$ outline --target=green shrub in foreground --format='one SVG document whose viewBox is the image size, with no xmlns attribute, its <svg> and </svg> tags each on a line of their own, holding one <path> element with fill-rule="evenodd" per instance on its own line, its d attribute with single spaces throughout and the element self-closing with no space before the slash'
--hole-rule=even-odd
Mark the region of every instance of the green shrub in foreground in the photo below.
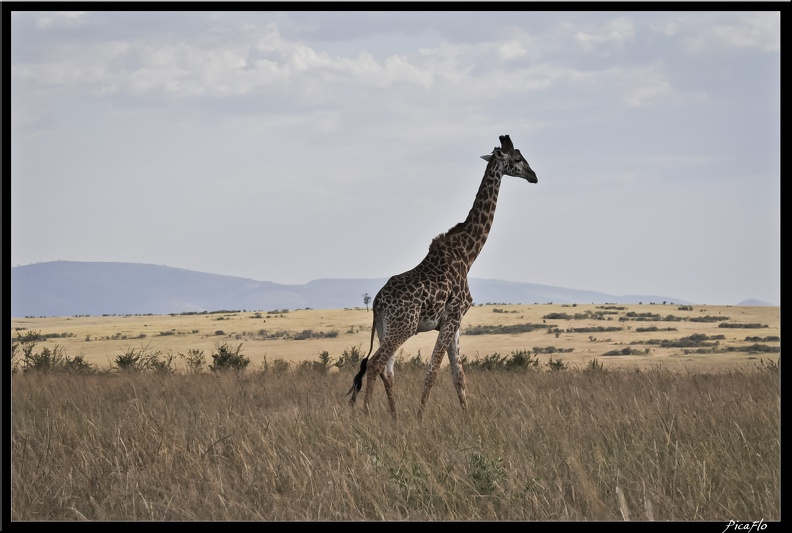
<svg viewBox="0 0 792 533">
<path fill-rule="evenodd" d="M 226 343 L 216 345 L 216 352 L 211 355 L 213 362 L 209 367 L 211 371 L 226 370 L 243 370 L 250 364 L 250 359 L 240 353 L 242 345 L 241 342 L 234 350 Z"/>
<path fill-rule="evenodd" d="M 25 335 L 18 333 L 12 342 L 11 359 L 12 373 L 36 371 L 41 372 L 65 372 L 86 374 L 96 372 L 96 368 L 85 361 L 83 355 L 78 355 L 72 358 L 65 354 L 62 347 L 57 345 L 52 349 L 45 347 L 39 352 L 35 352 L 36 340 L 41 338 L 36 332 L 29 332 Z"/>
</svg>

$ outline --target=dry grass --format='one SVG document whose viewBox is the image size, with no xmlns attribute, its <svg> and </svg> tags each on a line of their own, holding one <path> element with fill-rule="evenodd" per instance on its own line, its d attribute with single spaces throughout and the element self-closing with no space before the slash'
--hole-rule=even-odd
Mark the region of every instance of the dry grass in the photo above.
<svg viewBox="0 0 792 533">
<path fill-rule="evenodd" d="M 423 421 L 415 417 L 423 372 L 412 356 L 430 354 L 436 335 L 420 334 L 406 344 L 396 372 L 398 424 L 389 417 L 382 386 L 378 384 L 370 416 L 348 406 L 345 397 L 355 369 L 292 364 L 292 371 L 272 362 L 316 361 L 324 350 L 335 360 L 351 346 L 368 350 L 371 314 L 363 310 L 303 310 L 284 313 L 244 312 L 197 315 L 24 318 L 12 320 L 12 333 L 70 334 L 37 342 L 36 351 L 57 346 L 68 356 L 81 355 L 101 371 L 87 374 L 17 372 L 11 377 L 11 520 L 701 520 L 780 519 L 780 353 L 751 353 L 749 337 L 776 338 L 759 344 L 780 349 L 780 308 L 651 305 L 617 306 L 603 318 L 593 318 L 604 306 L 476 306 L 469 311 L 462 328 L 544 324 L 534 331 L 514 334 L 462 335 L 462 352 L 470 361 L 491 355 L 551 348 L 554 354 L 541 353 L 538 371 L 487 370 L 468 363 L 469 412 L 462 414 L 447 370 L 438 378 Z M 243 344 L 242 353 L 253 362 L 244 372 L 120 372 L 112 368 L 115 357 L 133 349 L 174 354 L 203 349 L 207 359 L 219 343 Z M 655 340 L 675 341 L 692 335 L 721 336 L 714 347 L 705 349 L 658 345 Z M 261 337 L 260 331 L 335 333 L 335 337 L 301 340 Z M 693 320 L 706 317 L 727 317 L 730 324 L 761 324 L 762 328 L 719 328 L 719 323 Z M 632 313 L 649 313 L 681 320 L 643 322 L 624 320 Z M 550 371 L 549 358 L 566 362 L 567 370 Z M 580 316 L 572 319 L 549 318 L 554 312 Z M 604 356 L 629 347 L 630 355 Z M 596 327 L 622 328 L 603 332 L 587 331 Z"/>
<path fill-rule="evenodd" d="M 474 306 L 462 322 L 461 352 L 470 359 L 496 353 L 507 355 L 512 351 L 551 347 L 566 351 L 556 355 L 571 365 L 583 368 L 595 357 L 606 366 L 634 366 L 647 367 L 660 363 L 682 363 L 679 368 L 732 368 L 736 364 L 757 362 L 760 356 L 743 352 L 726 352 L 725 348 L 748 345 L 746 336 L 780 336 L 780 307 L 695 306 L 689 311 L 676 305 L 643 305 L 617 306 L 579 305 L 532 305 Z M 147 349 L 176 355 L 192 349 L 201 350 L 208 356 L 218 343 L 226 342 L 234 346 L 244 342 L 242 351 L 257 369 L 265 359 L 290 361 L 315 360 L 324 350 L 337 359 L 345 349 L 356 346 L 368 352 L 372 315 L 364 309 L 336 310 L 292 310 L 286 313 L 244 312 L 191 315 L 13 318 L 11 333 L 36 331 L 46 334 L 70 335 L 39 342 L 38 348 L 58 346 L 69 356 L 83 355 L 86 361 L 100 368 L 109 369 L 117 356 L 131 349 Z M 682 348 L 667 348 L 643 343 L 656 339 L 679 339 L 693 334 L 724 335 L 717 353 L 702 353 Z M 506 326 L 526 323 L 545 324 L 548 328 L 517 334 L 471 335 L 464 331 L 479 326 Z M 403 347 L 404 356 L 422 355 L 424 359 L 431 353 L 436 337 L 436 333 L 428 332 L 413 337 Z M 336 337 L 299 340 L 284 338 L 263 338 L 259 333 L 262 329 L 271 335 L 281 332 L 298 333 L 307 330 L 320 334 L 338 333 Z M 726 317 L 731 323 L 768 325 L 762 329 L 719 328 L 719 322 L 695 322 L 690 320 L 707 316 Z M 647 313 L 684 319 L 677 321 L 623 321 L 629 313 Z M 604 353 L 631 346 L 650 351 L 636 355 L 603 358 Z M 605 320 L 593 318 L 569 319 L 544 319 L 551 314 L 583 315 L 606 312 Z M 576 332 L 567 330 L 597 327 L 622 327 L 621 331 L 595 332 Z M 637 331 L 650 326 L 657 326 L 661 331 Z"/>
<path fill-rule="evenodd" d="M 139 373 L 70 374 L 18 373 L 12 377 L 11 462 L 11 519 L 16 520 L 617 520 L 679 520 L 780 519 L 780 381 L 777 367 L 760 366 L 718 371 L 671 370 L 666 366 L 627 370 L 511 372 L 468 369 L 470 411 L 463 416 L 447 372 L 440 374 L 423 421 L 415 418 L 422 370 L 397 367 L 398 424 L 389 417 L 381 383 L 375 393 L 370 416 L 344 402 L 354 369 L 329 373 L 303 366 L 289 372 Z"/>
</svg>

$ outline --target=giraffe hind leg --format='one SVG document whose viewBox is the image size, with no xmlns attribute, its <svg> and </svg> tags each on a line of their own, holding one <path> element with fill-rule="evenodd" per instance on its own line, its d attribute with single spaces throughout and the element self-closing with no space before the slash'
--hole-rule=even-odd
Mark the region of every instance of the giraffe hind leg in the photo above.
<svg viewBox="0 0 792 533">
<path fill-rule="evenodd" d="M 395 403 L 395 399 L 393 395 L 393 370 L 392 365 L 387 365 L 392 358 L 398 348 L 404 341 L 397 344 L 385 343 L 380 346 L 368 363 L 366 371 L 366 388 L 364 396 L 364 409 L 368 410 L 368 407 L 373 390 L 373 386 L 376 382 L 378 376 L 380 376 L 384 383 L 391 413 L 396 416 Z"/>
<path fill-rule="evenodd" d="M 391 357 L 387 360 L 384 370 L 379 374 L 382 380 L 385 388 L 390 410 L 393 417 L 397 418 L 393 384 L 394 386 L 394 368 L 393 370 L 394 358 L 392 354 Z"/>
</svg>

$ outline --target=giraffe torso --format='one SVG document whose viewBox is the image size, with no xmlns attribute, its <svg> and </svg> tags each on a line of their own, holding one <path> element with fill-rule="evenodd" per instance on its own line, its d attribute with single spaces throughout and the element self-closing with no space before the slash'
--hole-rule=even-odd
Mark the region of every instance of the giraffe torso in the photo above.
<svg viewBox="0 0 792 533">
<path fill-rule="evenodd" d="M 401 328 L 399 337 L 407 337 L 419 332 L 437 329 L 446 321 L 450 319 L 458 322 L 469 308 L 472 302 L 467 280 L 468 263 L 450 251 L 451 240 L 443 241 L 445 237 L 441 235 L 434 240 L 425 259 L 413 269 L 391 277 L 375 298 L 373 306 L 376 314 L 388 330 L 389 334 L 395 333 L 392 328 L 397 327 Z"/>
</svg>

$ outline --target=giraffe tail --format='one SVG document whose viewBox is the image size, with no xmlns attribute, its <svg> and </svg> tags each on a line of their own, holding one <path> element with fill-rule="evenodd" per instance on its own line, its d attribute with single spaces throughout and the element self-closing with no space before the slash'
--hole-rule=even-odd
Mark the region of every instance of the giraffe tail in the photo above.
<svg viewBox="0 0 792 533">
<path fill-rule="evenodd" d="M 359 372 L 356 375 L 353 380 L 353 385 L 347 393 L 347 396 L 351 394 L 350 404 L 354 404 L 357 393 L 361 390 L 363 377 L 366 372 L 368 359 L 373 349 L 373 343 L 376 326 L 376 320 L 377 316 L 376 307 L 373 310 L 373 320 L 370 343 L 370 348 L 366 357 L 361 360 Z"/>
<path fill-rule="evenodd" d="M 363 377 L 365 375 L 367 366 L 368 356 L 361 361 L 360 369 L 354 378 L 352 387 L 350 389 L 347 393 L 347 395 L 353 394 L 350 400 L 350 404 L 354 404 L 356 397 L 357 393 L 361 390 Z"/>
</svg>

